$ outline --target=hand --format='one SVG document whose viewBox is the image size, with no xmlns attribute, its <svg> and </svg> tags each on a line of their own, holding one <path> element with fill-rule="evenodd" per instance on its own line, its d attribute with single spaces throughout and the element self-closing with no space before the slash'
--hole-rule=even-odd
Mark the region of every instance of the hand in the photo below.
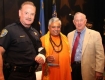
<svg viewBox="0 0 105 80">
<path fill-rule="evenodd" d="M 0 80 L 4 80 L 4 76 L 3 73 L 0 73 Z"/>
<path fill-rule="evenodd" d="M 53 56 L 48 56 L 46 59 L 47 62 L 50 63 L 54 61 L 55 60 Z"/>
<path fill-rule="evenodd" d="M 40 64 L 44 64 L 45 62 L 44 58 L 45 60 L 44 55 L 42 58 L 42 55 L 38 55 L 35 57 L 35 61 L 39 63 Z"/>
<path fill-rule="evenodd" d="M 96 80 L 103 80 L 103 73 L 97 72 L 96 73 Z"/>
</svg>

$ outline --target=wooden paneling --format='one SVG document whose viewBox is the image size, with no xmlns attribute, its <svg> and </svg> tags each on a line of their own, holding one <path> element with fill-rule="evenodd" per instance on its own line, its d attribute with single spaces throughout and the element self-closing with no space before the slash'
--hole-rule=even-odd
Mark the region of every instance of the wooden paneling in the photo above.
<svg viewBox="0 0 105 80">
<path fill-rule="evenodd" d="M 0 5 L 1 7 L 0 7 L 0 28 L 1 28 L 1 23 L 2 23 L 3 27 L 7 26 L 9 24 L 13 23 L 13 22 L 15 22 L 19 20 L 18 11 L 19 10 L 20 6 L 24 1 L 27 1 L 27 0 L 11 0 L 10 2 L 9 0 L 0 0 Z M 38 19 L 39 19 L 39 7 L 40 5 L 39 5 L 39 2 L 40 0 L 29 0 L 32 1 L 33 3 L 35 3 L 36 7 L 37 7 L 36 17 L 35 17 L 35 20 L 33 24 L 34 26 L 33 27 L 35 27 L 36 29 L 39 29 L 39 26 L 35 26 L 38 25 Z M 4 8 L 2 7 L 4 3 Z M 4 10 L 4 13 L 3 13 L 3 10 Z M 3 17 L 2 15 L 4 15 Z M 1 21 L 3 21 L 3 23 Z M 2 4 L 2 6 L 1 5 Z M 4 2 L 3 2 L 4 1 Z M 2 18 L 1 17 L 2 17 Z M 38 28 L 37 27 L 38 27 Z"/>
<path fill-rule="evenodd" d="M 3 18 L 4 17 L 3 12 L 3 0 L 0 0 L 0 32 L 3 27 L 4 22 L 2 21 L 4 21 Z"/>
<path fill-rule="evenodd" d="M 5 18 L 5 26 L 17 20 L 18 18 L 18 3 L 17 5 L 18 1 L 19 0 L 14 0 L 8 1 L 10 0 L 4 0 L 4 10 L 5 14 L 4 12 Z"/>
</svg>

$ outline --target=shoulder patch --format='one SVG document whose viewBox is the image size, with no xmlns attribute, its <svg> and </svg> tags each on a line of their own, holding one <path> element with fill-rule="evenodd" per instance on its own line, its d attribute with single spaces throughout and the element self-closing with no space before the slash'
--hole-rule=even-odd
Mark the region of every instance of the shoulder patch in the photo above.
<svg viewBox="0 0 105 80">
<path fill-rule="evenodd" d="M 34 33 L 35 35 L 39 35 L 35 32 Z"/>
<path fill-rule="evenodd" d="M 0 35 L 0 37 L 3 37 L 9 32 L 5 29 L 3 29 Z"/>
</svg>

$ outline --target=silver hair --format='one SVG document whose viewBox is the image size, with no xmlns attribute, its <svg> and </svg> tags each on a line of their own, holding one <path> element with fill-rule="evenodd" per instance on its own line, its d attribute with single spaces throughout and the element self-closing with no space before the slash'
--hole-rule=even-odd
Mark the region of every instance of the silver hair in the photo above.
<svg viewBox="0 0 105 80">
<path fill-rule="evenodd" d="M 59 22 L 61 26 L 61 20 L 59 18 L 55 17 L 54 17 L 50 19 L 48 25 L 48 27 L 51 23 L 55 22 Z"/>
<path fill-rule="evenodd" d="M 83 15 L 86 20 L 86 15 L 84 13 L 80 12 L 76 12 L 74 16 L 74 19 L 76 15 L 81 14 Z"/>
</svg>

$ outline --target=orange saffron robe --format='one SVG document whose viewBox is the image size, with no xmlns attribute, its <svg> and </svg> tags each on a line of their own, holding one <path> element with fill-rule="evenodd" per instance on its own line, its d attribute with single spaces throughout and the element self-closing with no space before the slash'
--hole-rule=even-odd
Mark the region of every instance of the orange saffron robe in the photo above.
<svg viewBox="0 0 105 80">
<path fill-rule="evenodd" d="M 70 57 L 71 59 L 70 50 L 67 37 L 65 36 L 61 33 L 60 33 L 62 41 L 63 46 L 62 51 L 58 53 L 54 52 L 54 51 L 51 44 L 49 39 L 50 37 L 49 38 L 50 32 L 48 31 L 49 32 L 45 35 L 41 37 L 41 39 L 43 47 L 45 47 L 46 51 L 46 57 L 50 55 L 53 55 L 54 56 L 56 60 L 55 63 L 59 64 L 59 66 L 54 67 L 56 66 L 48 66 L 46 61 L 46 63 L 42 65 L 42 80 L 71 80 L 71 63 L 70 59 L 71 61 Z M 60 42 L 60 41 L 59 37 L 55 37 L 51 36 L 53 41 L 58 45 Z"/>
</svg>

